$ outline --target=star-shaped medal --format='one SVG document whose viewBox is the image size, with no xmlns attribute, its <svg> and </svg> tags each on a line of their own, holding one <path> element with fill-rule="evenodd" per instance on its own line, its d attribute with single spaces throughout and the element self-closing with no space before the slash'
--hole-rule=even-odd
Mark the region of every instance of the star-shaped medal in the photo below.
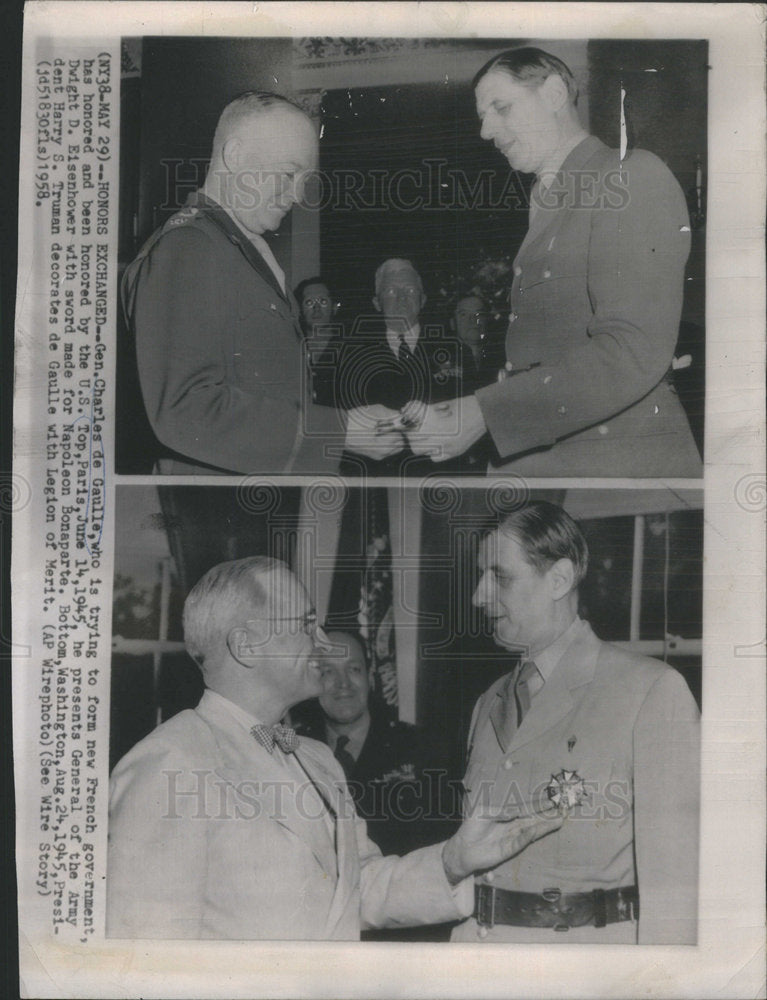
<svg viewBox="0 0 767 1000">
<path fill-rule="evenodd" d="M 580 804 L 588 794 L 584 780 L 574 771 L 563 768 L 558 774 L 553 775 L 546 789 L 549 799 L 562 810 L 568 810 Z"/>
</svg>

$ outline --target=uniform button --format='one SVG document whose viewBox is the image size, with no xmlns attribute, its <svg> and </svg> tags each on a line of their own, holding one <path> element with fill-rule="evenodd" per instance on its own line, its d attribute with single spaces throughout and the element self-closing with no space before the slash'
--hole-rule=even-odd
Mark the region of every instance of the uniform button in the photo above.
<svg viewBox="0 0 767 1000">
<path fill-rule="evenodd" d="M 518 314 L 515 312 L 511 312 L 509 316 L 509 322 L 510 324 L 515 322 L 518 318 Z"/>
<path fill-rule="evenodd" d="M 518 265 L 514 267 L 514 272 L 513 270 L 514 275 L 518 277 L 521 275 L 522 271 L 522 267 Z"/>
<path fill-rule="evenodd" d="M 561 404 L 558 408 L 557 406 L 557 412 L 560 416 L 564 416 L 566 413 L 566 407 L 562 405 Z"/>
<path fill-rule="evenodd" d="M 513 767 L 513 763 L 511 759 L 507 758 L 503 761 L 503 766 L 505 770 L 509 770 Z"/>
<path fill-rule="evenodd" d="M 599 425 L 598 430 L 599 434 L 602 435 L 606 435 L 610 432 L 608 426 L 603 424 L 604 425 Z"/>
<path fill-rule="evenodd" d="M 543 380 L 543 384 L 548 385 L 552 380 L 552 375 L 546 375 Z"/>
<path fill-rule="evenodd" d="M 550 278 L 551 276 L 551 272 L 548 268 L 543 271 L 543 278 Z"/>
<path fill-rule="evenodd" d="M 659 407 L 656 403 L 656 405 L 654 405 L 654 413 L 656 416 L 659 412 Z"/>
<path fill-rule="evenodd" d="M 485 927 L 480 927 L 477 931 L 477 937 L 480 939 L 485 939 L 488 934 L 488 929 Z"/>
<path fill-rule="evenodd" d="M 494 872 L 490 871 L 485 874 L 485 879 L 488 884 L 492 884 L 495 880 L 495 876 Z"/>
<path fill-rule="evenodd" d="M 276 311 L 276 307 L 277 308 L 275 303 L 270 303 L 270 309 L 274 311 Z"/>
</svg>

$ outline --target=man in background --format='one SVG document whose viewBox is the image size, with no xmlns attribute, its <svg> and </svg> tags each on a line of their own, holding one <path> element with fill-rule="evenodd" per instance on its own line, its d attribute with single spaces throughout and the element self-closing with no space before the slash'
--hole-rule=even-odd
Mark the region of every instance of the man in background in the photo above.
<svg viewBox="0 0 767 1000">
<path fill-rule="evenodd" d="M 331 338 L 339 335 L 340 329 L 336 319 L 340 303 L 331 291 L 329 283 L 322 276 L 313 276 L 299 283 L 295 290 L 295 298 L 299 306 L 306 359 L 312 382 L 312 398 L 313 402 L 329 406 L 333 406 L 333 372 L 318 364 Z"/>
<path fill-rule="evenodd" d="M 360 638 L 347 632 L 331 631 L 326 634 L 333 646 L 322 655 L 322 692 L 317 701 L 301 706 L 302 714 L 290 717 L 303 719 L 298 731 L 327 744 L 342 767 L 359 814 L 368 823 L 368 834 L 384 854 L 405 854 L 414 849 L 442 840 L 455 830 L 455 811 L 448 786 L 443 755 L 428 743 L 423 733 L 413 725 L 387 718 L 382 705 L 372 689 L 373 679 Z"/>
<path fill-rule="evenodd" d="M 422 476 L 436 472 L 430 460 L 414 456 L 409 446 L 400 411 L 408 403 L 426 404 L 453 397 L 464 392 L 463 377 L 455 339 L 447 336 L 443 325 L 421 322 L 426 299 L 421 276 L 409 260 L 392 258 L 383 262 L 376 272 L 373 305 L 384 321 L 368 327 L 361 323 L 345 337 L 331 343 L 323 364 L 334 370 L 335 405 L 345 413 L 347 425 L 345 451 L 341 461 L 341 471 L 350 476 L 378 476 L 393 475 Z M 440 473 L 473 471 L 472 458 L 467 456 L 442 466 Z"/>
</svg>

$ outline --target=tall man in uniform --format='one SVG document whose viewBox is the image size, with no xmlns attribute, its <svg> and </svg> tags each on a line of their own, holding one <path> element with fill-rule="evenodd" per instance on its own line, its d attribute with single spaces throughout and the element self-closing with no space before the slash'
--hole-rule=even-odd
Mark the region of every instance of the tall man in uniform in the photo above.
<svg viewBox="0 0 767 1000">
<path fill-rule="evenodd" d="M 308 398 L 309 380 L 304 361 L 297 306 L 263 234 L 276 230 L 293 205 L 301 199 L 306 173 L 316 167 L 318 143 L 314 125 L 301 109 L 279 95 L 255 92 L 237 98 L 224 109 L 215 132 L 210 166 L 203 188 L 189 197 L 187 205 L 151 237 L 123 276 L 122 299 L 128 325 L 135 335 L 139 375 L 145 406 L 152 428 L 165 450 L 156 471 L 169 474 L 264 473 L 320 471 L 324 464 L 321 435 L 306 435 L 307 426 L 318 431 Z"/>
<path fill-rule="evenodd" d="M 536 175 L 531 197 L 529 229 L 515 260 L 506 348 L 508 377 L 469 396 L 431 406 L 410 443 L 413 451 L 441 462 L 463 452 L 488 430 L 500 458 L 499 470 L 527 476 L 652 477 L 702 475 L 700 459 L 685 413 L 669 379 L 680 323 L 685 265 L 690 249 L 690 227 L 684 195 L 665 163 L 650 152 L 633 148 L 623 156 L 583 130 L 576 107 L 578 92 L 572 73 L 561 60 L 537 48 L 523 47 L 494 56 L 476 75 L 474 85 L 482 138 L 492 141 L 514 170 Z"/>
<path fill-rule="evenodd" d="M 342 769 L 325 744 L 303 738 L 279 722 L 293 705 L 322 691 L 319 651 L 327 645 L 305 590 L 288 568 L 277 560 L 255 557 L 214 566 L 191 590 L 184 607 L 184 634 L 188 651 L 201 667 L 207 690 L 197 708 L 179 713 L 142 740 L 118 764 L 111 777 L 106 930 L 109 937 L 211 939 L 357 939 L 362 928 L 430 923 L 458 918 L 472 911 L 470 872 L 487 869 L 518 852 L 532 838 L 556 830 L 562 818 L 529 817 L 506 823 L 475 815 L 448 841 L 399 857 L 384 858 L 368 837 L 347 790 Z"/>
<path fill-rule="evenodd" d="M 488 690 L 475 707 L 469 739 L 470 753 L 464 783 L 468 801 L 517 815 L 539 808 L 543 801 L 554 801 L 567 817 L 559 830 L 477 879 L 475 915 L 454 931 L 453 940 L 494 942 L 692 944 L 696 942 L 699 799 L 699 749 L 698 710 L 682 676 L 664 663 L 601 642 L 578 614 L 578 585 L 587 570 L 588 549 L 577 524 L 560 508 L 547 502 L 533 502 L 507 516 L 483 541 L 479 561 L 481 577 L 473 600 L 491 619 L 497 644 L 520 655 L 520 664 Z"/>
</svg>

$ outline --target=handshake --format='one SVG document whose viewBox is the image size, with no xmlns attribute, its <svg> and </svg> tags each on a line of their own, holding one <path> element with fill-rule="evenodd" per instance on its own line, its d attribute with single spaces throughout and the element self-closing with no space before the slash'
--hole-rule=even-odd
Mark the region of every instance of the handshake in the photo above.
<svg viewBox="0 0 767 1000">
<path fill-rule="evenodd" d="M 388 458 L 409 447 L 413 454 L 429 457 L 435 463 L 461 455 L 482 436 L 487 429 L 475 396 L 466 397 L 430 404 L 411 400 L 399 412 L 380 404 L 364 406 L 347 411 L 346 450 L 377 460 Z"/>
</svg>

